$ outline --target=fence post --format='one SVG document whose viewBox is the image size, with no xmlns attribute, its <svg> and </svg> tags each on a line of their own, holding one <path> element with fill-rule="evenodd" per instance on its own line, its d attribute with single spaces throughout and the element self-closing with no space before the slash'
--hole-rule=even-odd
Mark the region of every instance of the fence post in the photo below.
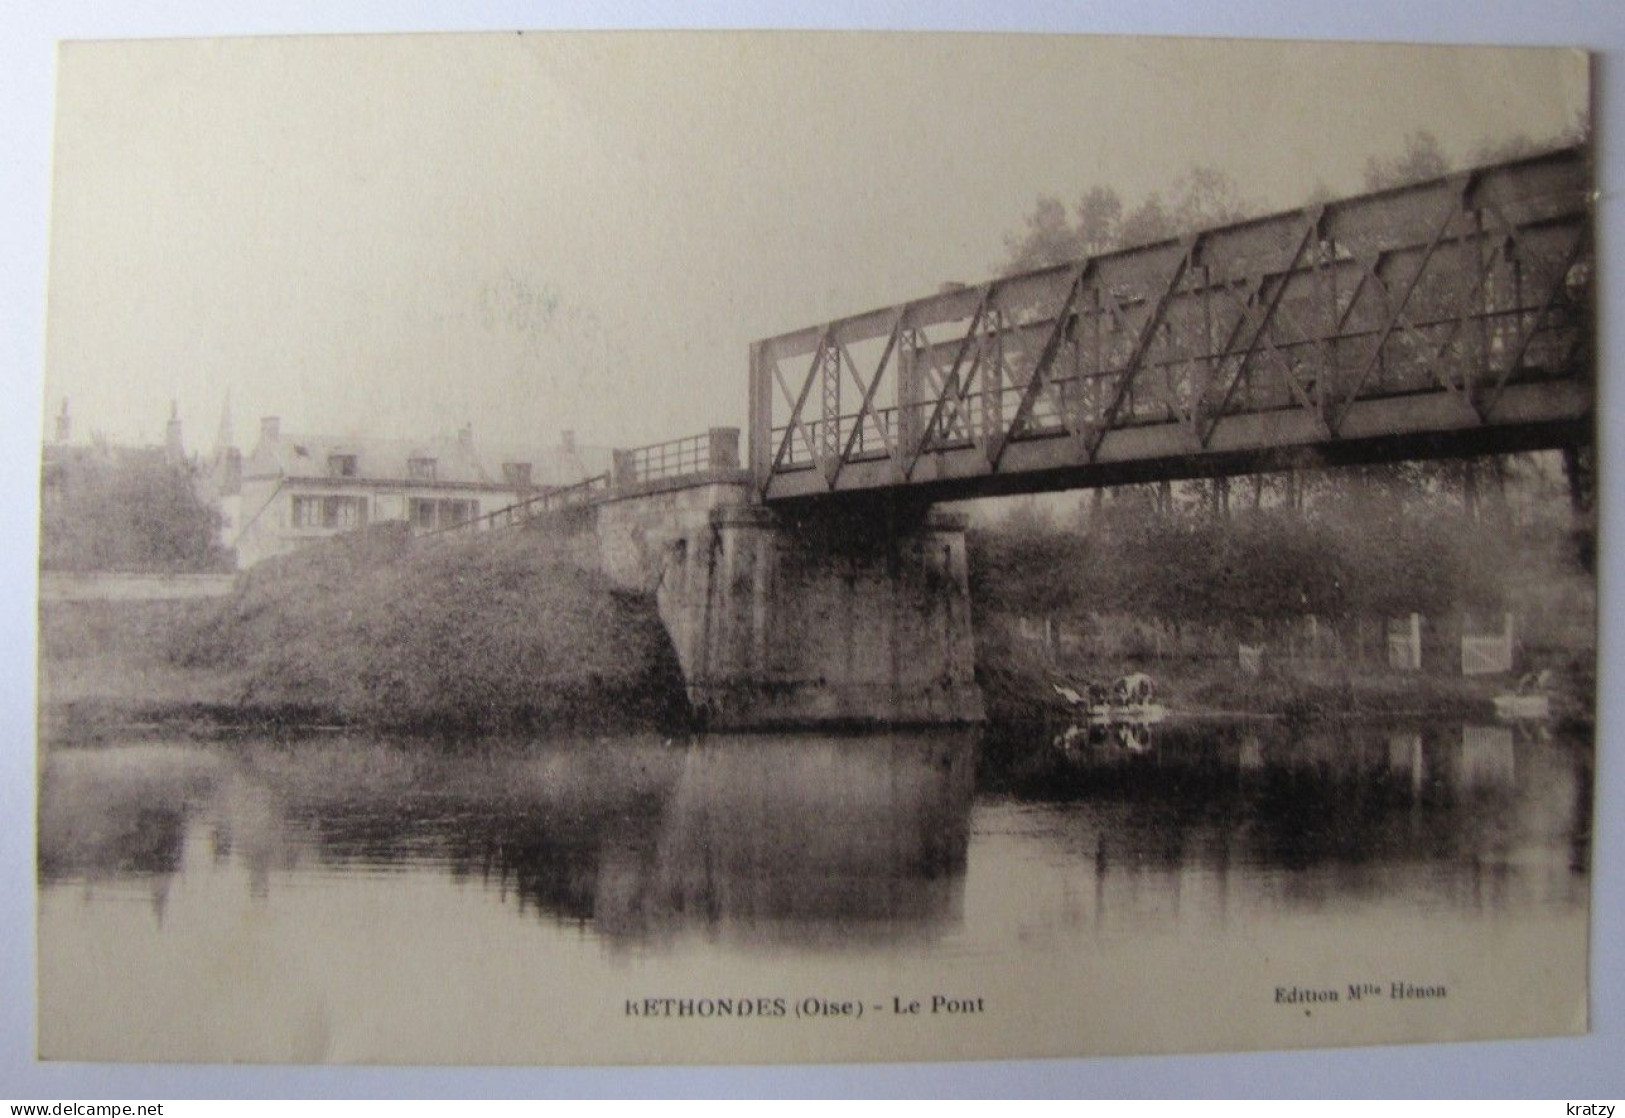
<svg viewBox="0 0 1625 1118">
<path fill-rule="evenodd" d="M 638 483 L 635 453 L 631 450 L 615 449 L 613 455 L 612 485 L 617 488 L 630 487 Z"/>
<path fill-rule="evenodd" d="M 772 401 L 771 356 L 758 341 L 750 344 L 749 413 L 749 437 L 748 450 L 753 481 L 758 489 L 765 488 L 771 469 L 774 451 L 772 444 Z"/>
<path fill-rule="evenodd" d="M 1384 623 L 1384 634 L 1389 667 L 1399 670 L 1421 670 L 1421 616 L 1414 612 L 1409 615 L 1408 622 L 1399 635 L 1395 633 L 1393 625 L 1389 622 Z"/>
<path fill-rule="evenodd" d="M 739 469 L 740 430 L 735 427 L 711 427 L 708 433 L 709 448 L 707 462 L 708 469 Z"/>
</svg>

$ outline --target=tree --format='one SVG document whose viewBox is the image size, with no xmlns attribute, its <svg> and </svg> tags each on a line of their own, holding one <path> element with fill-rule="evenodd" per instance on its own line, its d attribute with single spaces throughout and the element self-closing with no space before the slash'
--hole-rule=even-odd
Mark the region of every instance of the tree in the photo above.
<svg viewBox="0 0 1625 1118">
<path fill-rule="evenodd" d="M 1155 243 L 1177 235 L 1177 223 L 1173 214 L 1165 204 L 1160 194 L 1153 192 L 1138 207 L 1124 218 L 1119 228 L 1119 243 L 1123 247 Z"/>
<path fill-rule="evenodd" d="M 1448 173 L 1451 167 L 1451 162 L 1436 137 L 1430 131 L 1420 130 L 1407 135 L 1403 154 L 1385 159 L 1373 155 L 1367 159 L 1364 175 L 1366 189 L 1374 191 L 1440 177 Z"/>
<path fill-rule="evenodd" d="M 1007 259 L 1002 271 L 1008 275 L 1235 223 L 1259 211 L 1226 173 L 1211 167 L 1193 167 L 1173 181 L 1166 192 L 1153 192 L 1129 210 L 1114 188 L 1096 183 L 1081 194 L 1070 219 L 1064 205 L 1052 195 L 1038 198 L 1019 236 L 1006 236 Z M 1297 472 L 1254 483 L 1249 491 L 1228 493 L 1221 481 L 1182 482 L 1150 503 L 1152 508 L 1219 511 L 1249 506 L 1259 510 L 1278 503 L 1305 513 L 1318 507 L 1358 521 L 1439 500 L 1470 508 L 1487 492 L 1499 492 L 1500 480 L 1516 463 L 1505 458 L 1474 465 L 1405 462 L 1325 471 Z M 1378 190 L 1443 176 L 1452 170 L 1452 162 L 1435 135 L 1423 129 L 1407 135 L 1399 154 L 1368 157 L 1364 174 L 1367 189 Z M 1537 149 L 1538 144 L 1520 135 L 1475 146 L 1474 159 L 1514 158 Z M 1563 143 L 1583 143 L 1589 134 L 1589 122 L 1582 116 L 1557 141 Z M 1306 202 L 1332 201 L 1328 187 L 1319 182 Z M 1101 502 L 1091 500 L 1090 508 L 1098 512 Z"/>
<path fill-rule="evenodd" d="M 1006 236 L 1005 241 L 1008 258 L 1003 270 L 1005 274 L 1016 274 L 1075 259 L 1084 254 L 1081 241 L 1069 224 L 1064 204 L 1052 196 L 1039 196 L 1033 211 L 1024 219 L 1025 229 L 1020 237 Z"/>
<path fill-rule="evenodd" d="M 1174 181 L 1167 199 L 1159 191 L 1146 196 L 1134 210 L 1126 212 L 1120 195 L 1110 186 L 1093 185 L 1080 196 L 1070 222 L 1064 205 L 1054 196 L 1040 196 L 1025 220 L 1021 234 L 1005 238 L 1007 257 L 1001 273 L 1011 275 L 1136 245 L 1150 243 L 1245 219 L 1259 208 L 1243 197 L 1234 181 L 1226 173 L 1212 167 L 1194 167 Z"/>
<path fill-rule="evenodd" d="M 1590 143 L 1590 117 L 1588 111 L 1581 110 L 1564 130 L 1548 140 L 1540 141 L 1522 133 L 1499 139 L 1481 139 L 1470 151 L 1465 162 L 1469 166 L 1479 166 L 1515 160 L 1559 148 L 1576 146 Z"/>
<path fill-rule="evenodd" d="M 1236 183 L 1228 175 L 1214 168 L 1196 166 L 1176 180 L 1173 195 L 1174 201 L 1172 209 L 1176 233 L 1187 233 L 1210 227 L 1234 223 L 1245 219 L 1258 211 L 1258 205 L 1242 196 Z"/>
<path fill-rule="evenodd" d="M 162 452 L 103 447 L 73 448 L 74 452 L 47 461 L 42 488 L 41 567 L 48 570 L 110 571 L 193 571 L 230 568 L 225 554 L 215 542 L 219 516 L 199 501 L 185 468 L 165 461 Z"/>
<path fill-rule="evenodd" d="M 1091 255 L 1107 252 L 1121 244 L 1122 201 L 1115 191 L 1107 187 L 1093 186 L 1084 194 L 1077 204 L 1076 238 L 1083 253 Z"/>
</svg>

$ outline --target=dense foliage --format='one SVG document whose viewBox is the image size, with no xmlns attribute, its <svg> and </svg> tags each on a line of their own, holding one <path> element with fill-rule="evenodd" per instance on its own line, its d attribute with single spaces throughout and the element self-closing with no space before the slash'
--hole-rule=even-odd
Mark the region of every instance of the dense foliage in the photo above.
<svg viewBox="0 0 1625 1118">
<path fill-rule="evenodd" d="M 1086 191 L 1075 205 L 1071 217 L 1062 201 L 1051 196 L 1039 197 L 1020 234 L 1006 237 L 1007 259 L 1002 271 L 1013 274 L 1136 245 L 1147 244 L 1212 226 L 1241 220 L 1258 210 L 1257 205 L 1243 199 L 1232 179 L 1216 169 L 1197 167 L 1175 181 L 1169 199 L 1155 192 L 1127 211 L 1119 193 L 1111 187 L 1097 185 Z"/>
<path fill-rule="evenodd" d="M 982 607 L 1026 615 L 1119 613 L 1176 625 L 1265 626 L 1311 615 L 1327 621 L 1504 608 L 1510 582 L 1533 554 L 1560 563 L 1587 561 L 1587 527 L 1543 525 L 1541 541 L 1519 538 L 1505 506 L 1505 492 L 1520 481 L 1545 484 L 1526 460 L 1506 456 L 1462 461 L 1404 463 L 1182 484 L 1184 501 L 1173 500 L 1168 490 L 1120 491 L 1080 522 L 1060 524 L 1039 516 L 1018 516 L 997 529 L 978 531 L 972 538 L 973 596 Z M 1131 207 L 1111 185 L 1089 185 L 1070 209 L 1056 197 L 1039 197 L 1020 230 L 1007 236 L 1002 272 L 1012 274 L 1238 221 L 1262 210 L 1223 171 L 1196 166 L 1173 183 L 1166 197 L 1155 192 Z M 1459 165 L 1432 134 L 1421 130 L 1405 137 L 1402 150 L 1366 159 L 1363 188 L 1377 190 L 1445 175 Z M 1497 162 L 1588 140 L 1590 122 L 1582 117 L 1560 134 L 1537 142 L 1521 135 L 1487 139 L 1466 153 L 1465 166 Z M 1329 201 L 1333 192 L 1319 185 L 1305 201 Z M 1590 473 L 1570 465 L 1571 480 Z"/>
<path fill-rule="evenodd" d="M 160 451 L 113 450 L 86 447 L 47 462 L 42 492 L 41 565 L 45 570 L 88 571 L 190 572 L 231 569 L 230 556 L 216 545 L 217 515 L 198 499 L 186 470 L 165 460 Z"/>
<path fill-rule="evenodd" d="M 1007 276 L 1236 222 L 1261 213 L 1265 207 L 1245 196 L 1231 176 L 1214 167 L 1194 166 L 1173 182 L 1166 196 L 1155 191 L 1129 207 L 1114 186 L 1096 183 L 1083 191 L 1070 210 L 1062 200 L 1050 195 L 1038 196 L 1020 231 L 1005 237 L 1006 258 L 1000 270 Z M 1424 130 L 1406 135 L 1402 152 L 1368 157 L 1363 172 L 1363 189 L 1374 191 L 1443 176 L 1458 166 L 1433 134 Z M 1468 167 L 1510 160 L 1556 147 L 1582 143 L 1589 139 L 1589 120 L 1582 116 L 1560 133 L 1539 142 L 1521 134 L 1483 140 L 1469 150 L 1461 164 Z M 1303 202 L 1332 201 L 1334 192 L 1320 183 Z"/>
<path fill-rule="evenodd" d="M 242 578 L 234 595 L 192 635 L 183 655 L 190 662 L 239 669 L 244 703 L 304 707 L 347 721 L 418 728 L 619 724 L 672 718 L 683 694 L 674 654 L 649 597 L 620 590 L 596 572 L 583 569 L 526 532 L 491 533 L 463 539 L 412 540 L 403 524 L 384 524 L 259 564 Z"/>
<path fill-rule="evenodd" d="M 1474 519 L 1442 503 L 1420 503 L 1416 508 L 1356 508 L 1346 501 L 1313 512 L 1272 505 L 1216 517 L 1196 508 L 1162 512 L 1148 502 L 1119 501 L 1089 523 L 1062 525 L 1036 514 L 1018 515 L 994 528 L 975 531 L 970 542 L 973 600 L 999 610 L 1028 615 L 1122 613 L 1169 623 L 1235 627 L 1278 624 L 1313 614 L 1327 621 L 1503 608 L 1515 563 L 1505 527 Z"/>
</svg>

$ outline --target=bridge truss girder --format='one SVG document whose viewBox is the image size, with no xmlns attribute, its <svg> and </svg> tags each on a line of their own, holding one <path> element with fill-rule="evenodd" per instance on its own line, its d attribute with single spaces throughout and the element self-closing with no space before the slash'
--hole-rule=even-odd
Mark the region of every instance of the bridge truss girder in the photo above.
<svg viewBox="0 0 1625 1118">
<path fill-rule="evenodd" d="M 1590 172 L 1584 149 L 1566 150 L 1228 226 L 944 293 L 759 342 L 751 352 L 751 465 L 759 492 L 768 501 L 907 487 L 961 496 L 1400 457 L 1434 457 L 1568 444 L 1587 438 L 1593 409 Z"/>
</svg>

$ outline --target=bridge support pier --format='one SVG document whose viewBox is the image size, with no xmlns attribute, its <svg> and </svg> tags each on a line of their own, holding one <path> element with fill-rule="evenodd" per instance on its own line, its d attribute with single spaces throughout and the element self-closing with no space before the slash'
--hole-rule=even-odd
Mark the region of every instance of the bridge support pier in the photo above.
<svg viewBox="0 0 1625 1118">
<path fill-rule="evenodd" d="M 711 509 L 706 526 L 666 541 L 657 595 L 661 614 L 679 655 L 692 707 L 706 724 L 715 729 L 958 724 L 982 721 L 985 710 L 976 684 L 963 517 L 925 510 L 886 530 L 869 517 L 829 514 L 794 520 L 758 505 L 727 504 Z"/>
</svg>

